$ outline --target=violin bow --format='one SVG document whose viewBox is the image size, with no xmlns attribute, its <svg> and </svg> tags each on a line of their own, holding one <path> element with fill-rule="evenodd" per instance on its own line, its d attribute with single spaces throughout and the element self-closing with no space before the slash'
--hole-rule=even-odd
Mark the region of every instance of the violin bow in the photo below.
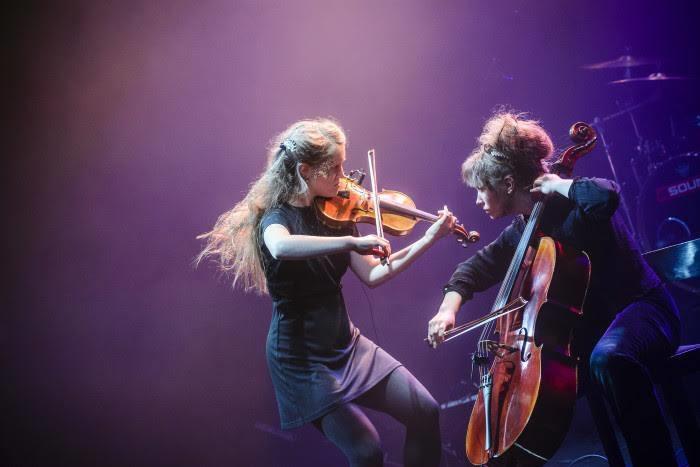
<svg viewBox="0 0 700 467">
<path fill-rule="evenodd" d="M 381 214 L 380 204 L 378 195 L 375 151 L 374 149 L 370 149 L 367 154 L 368 158 L 368 163 L 370 175 L 371 191 L 371 195 L 374 206 L 375 216 L 375 224 L 378 237 L 384 239 L 384 235 Z M 380 259 L 382 264 L 383 265 L 388 265 L 389 261 L 385 253 Z"/>
</svg>

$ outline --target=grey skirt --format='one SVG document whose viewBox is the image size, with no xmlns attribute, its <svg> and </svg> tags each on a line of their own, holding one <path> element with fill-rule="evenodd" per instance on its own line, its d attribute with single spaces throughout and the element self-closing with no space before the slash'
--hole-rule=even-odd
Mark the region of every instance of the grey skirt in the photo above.
<svg viewBox="0 0 700 467">
<path fill-rule="evenodd" d="M 267 363 L 274 388 L 280 415 L 281 427 L 287 429 L 297 427 L 321 417 L 337 407 L 358 397 L 378 383 L 401 364 L 369 339 L 365 338 L 349 319 L 341 291 L 332 294 L 289 300 L 277 300 L 273 302 L 273 313 L 266 344 Z"/>
</svg>

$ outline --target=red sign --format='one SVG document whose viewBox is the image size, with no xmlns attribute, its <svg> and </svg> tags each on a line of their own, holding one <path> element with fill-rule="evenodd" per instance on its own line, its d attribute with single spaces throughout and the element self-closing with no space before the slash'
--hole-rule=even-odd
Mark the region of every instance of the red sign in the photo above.
<svg viewBox="0 0 700 467">
<path fill-rule="evenodd" d="M 700 176 L 694 176 L 684 180 L 673 183 L 673 184 L 661 187 L 657 187 L 656 192 L 656 198 L 658 203 L 666 202 L 677 198 L 700 190 Z"/>
</svg>

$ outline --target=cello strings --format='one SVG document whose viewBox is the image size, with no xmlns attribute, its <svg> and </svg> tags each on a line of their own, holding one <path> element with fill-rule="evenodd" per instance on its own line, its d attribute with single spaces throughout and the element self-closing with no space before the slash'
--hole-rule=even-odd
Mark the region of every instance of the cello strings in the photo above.
<svg viewBox="0 0 700 467">
<path fill-rule="evenodd" d="M 533 234 L 539 223 L 539 218 L 544 205 L 543 201 L 537 201 L 534 206 L 508 270 L 499 290 L 492 312 L 504 307 L 512 291 Z M 483 359 L 488 357 L 488 346 L 487 339 L 493 332 L 496 325 L 496 320 L 486 324 L 482 329 L 478 343 L 477 351 L 476 355 L 482 363 L 478 365 L 480 377 L 480 385 L 483 384 L 483 379 L 486 373 L 487 364 Z M 510 314 L 505 318 L 509 328 L 514 318 Z M 503 331 L 508 333 L 508 328 Z"/>
</svg>

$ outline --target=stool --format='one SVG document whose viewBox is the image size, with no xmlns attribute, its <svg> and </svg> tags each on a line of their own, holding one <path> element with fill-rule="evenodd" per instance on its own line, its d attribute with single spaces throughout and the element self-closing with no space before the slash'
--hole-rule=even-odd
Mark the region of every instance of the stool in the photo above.
<svg viewBox="0 0 700 467">
<path fill-rule="evenodd" d="M 652 374 L 653 380 L 658 386 L 669 410 L 669 414 L 673 422 L 688 463 L 692 466 L 700 466 L 700 429 L 691 405 L 686 388 L 683 384 L 683 377 L 690 374 L 700 371 L 700 344 L 680 346 L 675 354 L 668 359 L 666 363 Z M 588 390 L 587 397 L 590 408 L 610 466 L 615 467 L 624 467 L 625 465 L 607 409 L 601 396 L 594 390 Z"/>
</svg>

